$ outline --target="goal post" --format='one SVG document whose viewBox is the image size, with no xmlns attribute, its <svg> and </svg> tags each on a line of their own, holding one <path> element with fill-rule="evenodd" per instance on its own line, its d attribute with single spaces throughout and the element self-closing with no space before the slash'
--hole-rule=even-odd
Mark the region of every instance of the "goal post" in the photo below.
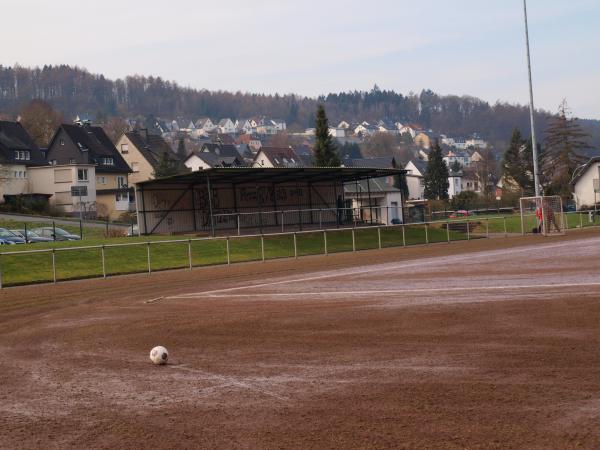
<svg viewBox="0 0 600 450">
<path fill-rule="evenodd" d="M 562 206 L 562 200 L 560 196 L 541 196 L 539 197 L 524 197 L 520 199 L 520 204 L 521 224 L 522 234 L 529 234 L 527 233 L 540 234 L 546 236 L 553 234 L 564 234 L 566 227 L 565 218 Z"/>
</svg>

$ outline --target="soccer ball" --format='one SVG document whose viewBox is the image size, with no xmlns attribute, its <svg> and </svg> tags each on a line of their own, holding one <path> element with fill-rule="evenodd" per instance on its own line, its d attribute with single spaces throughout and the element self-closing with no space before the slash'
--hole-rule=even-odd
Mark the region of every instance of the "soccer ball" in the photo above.
<svg viewBox="0 0 600 450">
<path fill-rule="evenodd" d="M 162 346 L 156 346 L 151 350 L 150 355 L 150 359 L 154 364 L 159 365 L 166 364 L 168 359 L 168 352 L 166 348 Z"/>
</svg>

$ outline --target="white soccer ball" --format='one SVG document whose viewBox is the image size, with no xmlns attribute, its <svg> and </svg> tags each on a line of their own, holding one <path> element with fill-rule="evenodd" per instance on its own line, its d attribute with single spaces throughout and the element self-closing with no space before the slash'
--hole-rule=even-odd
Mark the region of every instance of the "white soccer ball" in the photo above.
<svg viewBox="0 0 600 450">
<path fill-rule="evenodd" d="M 155 364 L 159 365 L 166 364 L 168 359 L 168 352 L 166 348 L 162 346 L 156 346 L 151 350 L 150 355 L 150 360 Z"/>
</svg>

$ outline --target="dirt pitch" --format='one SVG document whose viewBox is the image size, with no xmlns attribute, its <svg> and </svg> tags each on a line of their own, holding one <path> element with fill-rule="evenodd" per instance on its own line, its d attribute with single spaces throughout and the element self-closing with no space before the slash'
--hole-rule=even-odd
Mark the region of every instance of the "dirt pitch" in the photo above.
<svg viewBox="0 0 600 450">
<path fill-rule="evenodd" d="M 555 238 L 520 238 L 496 239 L 285 260 L 137 276 L 10 289 L 0 291 L 0 446 L 4 448 L 429 448 L 563 448 L 600 446 L 600 232 L 590 230 Z M 147 353 L 159 343 L 172 352 L 169 366 L 151 366 Z"/>
</svg>

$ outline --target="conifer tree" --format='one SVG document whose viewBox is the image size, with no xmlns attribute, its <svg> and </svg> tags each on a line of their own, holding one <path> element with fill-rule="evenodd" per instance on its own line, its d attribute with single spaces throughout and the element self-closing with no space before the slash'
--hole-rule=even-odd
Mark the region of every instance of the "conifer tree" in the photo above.
<svg viewBox="0 0 600 450">
<path fill-rule="evenodd" d="M 314 154 L 315 165 L 322 167 L 339 167 L 341 163 L 338 151 L 332 137 L 329 132 L 329 126 L 327 117 L 323 106 L 319 105 L 317 109 L 316 120 L 316 132 L 315 130 L 316 140 L 315 145 L 313 150 Z"/>
<path fill-rule="evenodd" d="M 176 163 L 170 158 L 168 153 L 164 152 L 161 156 L 158 164 L 153 174 L 155 178 L 161 178 L 170 176 L 177 175 L 179 171 Z"/>
<path fill-rule="evenodd" d="M 515 187 L 521 191 L 522 195 L 533 195 L 534 190 L 533 173 L 533 155 L 531 141 L 523 138 L 519 129 L 515 128 L 512 134 L 510 144 L 504 154 L 502 164 L 502 170 L 504 179 L 510 184 L 514 184 Z"/>
<path fill-rule="evenodd" d="M 427 168 L 424 178 L 425 189 L 424 192 L 425 198 L 432 200 L 445 200 L 449 198 L 448 194 L 449 184 L 448 178 L 449 176 L 449 172 L 448 167 L 443 159 L 442 151 L 438 141 L 436 142 L 429 154 Z"/>
<path fill-rule="evenodd" d="M 177 151 L 177 155 L 180 161 L 183 162 L 187 157 L 187 151 L 185 146 L 185 142 L 183 137 L 180 137 L 178 144 Z"/>
</svg>

